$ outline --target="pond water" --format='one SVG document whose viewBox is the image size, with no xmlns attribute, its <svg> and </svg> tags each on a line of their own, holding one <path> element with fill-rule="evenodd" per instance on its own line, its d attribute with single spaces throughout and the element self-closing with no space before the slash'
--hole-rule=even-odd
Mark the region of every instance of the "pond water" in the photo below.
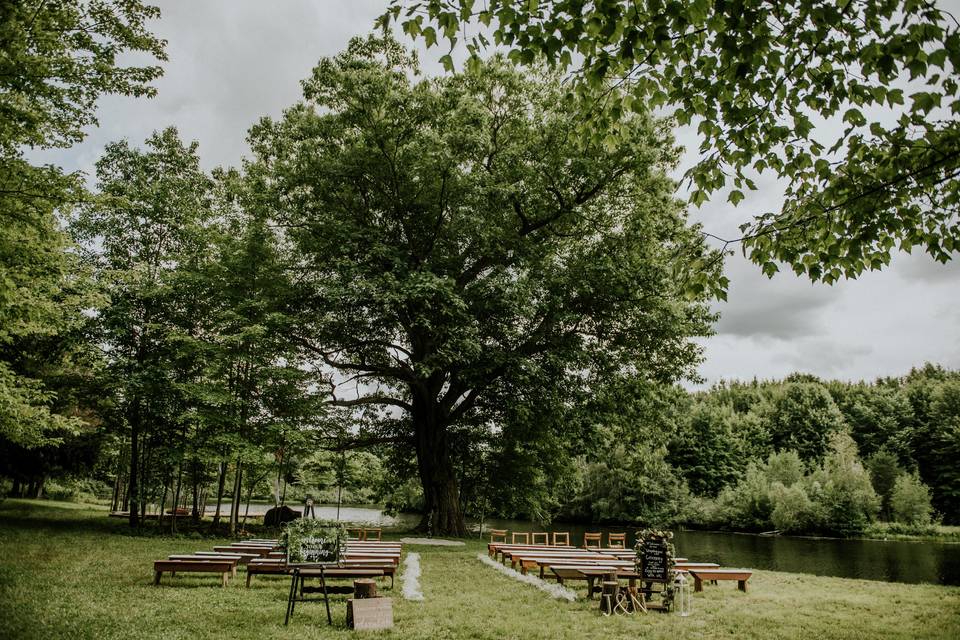
<svg viewBox="0 0 960 640">
<path fill-rule="evenodd" d="M 386 527 L 414 527 L 419 521 L 419 516 L 414 514 L 399 514 L 395 516 L 386 515 L 380 508 L 340 505 L 339 510 L 339 519 L 344 522 L 374 525 Z M 315 515 L 319 519 L 337 519 L 338 511 L 337 505 L 317 505 L 313 506 Z M 252 517 L 262 517 L 269 509 L 273 507 L 273 503 L 250 503 L 248 515 Z M 225 518 L 229 516 L 231 505 L 226 501 L 221 507 L 221 517 Z M 304 507 L 303 503 L 286 503 L 291 509 L 302 513 Z M 205 516 L 212 516 L 216 509 L 215 505 L 208 505 L 205 512 Z M 246 505 L 242 504 L 239 511 L 241 518 L 247 511 Z"/>
<path fill-rule="evenodd" d="M 749 568 L 894 582 L 960 585 L 960 544 L 923 542 L 824 539 L 752 535 L 731 533 L 695 531 L 677 531 L 674 539 L 677 555 L 693 560 L 718 563 L 726 567 Z M 627 532 L 628 544 L 632 546 L 635 532 L 633 527 L 599 527 L 557 522 L 545 530 L 528 522 L 487 520 L 483 529 L 504 528 L 513 531 L 568 531 L 571 535 L 571 544 L 582 545 L 584 531 Z"/>
</svg>

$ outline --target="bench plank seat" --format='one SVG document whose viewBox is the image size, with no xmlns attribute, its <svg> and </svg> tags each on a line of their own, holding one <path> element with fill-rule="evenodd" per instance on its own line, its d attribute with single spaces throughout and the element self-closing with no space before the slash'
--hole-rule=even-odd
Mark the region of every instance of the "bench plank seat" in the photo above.
<svg viewBox="0 0 960 640">
<path fill-rule="evenodd" d="M 197 559 L 189 560 L 171 560 L 158 560 L 154 562 L 154 585 L 159 585 L 163 572 L 169 572 L 173 574 L 180 572 L 213 573 L 221 574 L 223 587 L 227 585 L 228 576 L 234 571 L 237 561 L 223 560 L 201 560 Z"/>
<path fill-rule="evenodd" d="M 714 581 L 725 580 L 737 581 L 739 590 L 747 592 L 747 582 L 752 575 L 752 571 L 744 569 L 721 569 L 712 568 L 708 569 L 686 569 L 694 578 L 695 583 L 694 588 L 694 592 L 702 592 L 703 588 L 703 581 L 714 580 Z"/>
</svg>

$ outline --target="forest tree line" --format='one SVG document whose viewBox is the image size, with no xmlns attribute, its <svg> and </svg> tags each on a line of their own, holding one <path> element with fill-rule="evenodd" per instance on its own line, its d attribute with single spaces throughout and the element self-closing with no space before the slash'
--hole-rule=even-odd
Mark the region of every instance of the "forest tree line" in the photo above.
<svg viewBox="0 0 960 640">
<path fill-rule="evenodd" d="M 682 525 L 758 532 L 811 533 L 848 536 L 862 533 L 874 522 L 898 522 L 913 530 L 935 522 L 957 523 L 960 483 L 955 464 L 960 446 L 960 373 L 927 363 L 902 377 L 855 383 L 823 380 L 797 373 L 781 381 L 722 382 L 705 391 L 689 392 L 675 386 L 632 384 L 575 416 L 579 438 L 545 445 L 494 442 L 458 452 L 456 463 L 462 473 L 463 503 L 468 516 L 652 525 Z M 423 497 L 419 483 L 403 474 L 413 463 L 394 460 L 388 450 L 334 452 L 316 448 L 318 442 L 300 437 L 284 456 L 264 451 L 274 443 L 246 443 L 251 453 L 244 460 L 238 505 L 250 500 L 300 503 L 308 494 L 318 502 L 385 505 L 391 512 L 422 509 Z M 103 426 L 53 445 L 26 450 L 4 442 L 2 471 L 13 480 L 12 493 L 110 502 L 115 509 L 127 506 L 123 433 Z M 177 503 L 198 520 L 204 505 L 223 497 L 222 475 L 236 476 L 238 464 L 218 456 L 216 448 L 166 449 L 167 465 L 145 471 L 143 508 L 157 509 L 163 493 L 169 510 L 177 493 L 185 496 Z M 508 475 L 509 468 L 523 469 L 523 475 Z"/>
</svg>

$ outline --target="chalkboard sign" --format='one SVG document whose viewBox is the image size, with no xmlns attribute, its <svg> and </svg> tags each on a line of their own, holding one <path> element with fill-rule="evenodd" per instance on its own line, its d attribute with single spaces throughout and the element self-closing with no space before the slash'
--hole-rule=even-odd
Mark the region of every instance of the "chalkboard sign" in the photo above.
<svg viewBox="0 0 960 640">
<path fill-rule="evenodd" d="M 657 581 L 669 581 L 670 563 L 669 552 L 667 542 L 661 538 L 650 538 L 644 540 L 640 555 L 641 570 L 642 580 Z"/>
<path fill-rule="evenodd" d="M 343 528 L 340 523 L 311 519 L 299 519 L 287 524 L 282 543 L 286 551 L 286 561 L 289 566 L 298 566 L 322 564 L 327 565 L 337 564 L 341 559 L 346 537 Z"/>
</svg>

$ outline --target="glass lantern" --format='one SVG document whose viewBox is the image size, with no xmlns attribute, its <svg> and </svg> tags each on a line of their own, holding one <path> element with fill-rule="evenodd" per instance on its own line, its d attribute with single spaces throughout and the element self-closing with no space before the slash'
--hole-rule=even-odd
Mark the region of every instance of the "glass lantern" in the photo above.
<svg viewBox="0 0 960 640">
<path fill-rule="evenodd" d="M 692 591 L 685 571 L 678 571 L 674 581 L 675 597 L 675 606 L 677 614 L 682 617 L 686 617 L 692 614 Z"/>
</svg>

